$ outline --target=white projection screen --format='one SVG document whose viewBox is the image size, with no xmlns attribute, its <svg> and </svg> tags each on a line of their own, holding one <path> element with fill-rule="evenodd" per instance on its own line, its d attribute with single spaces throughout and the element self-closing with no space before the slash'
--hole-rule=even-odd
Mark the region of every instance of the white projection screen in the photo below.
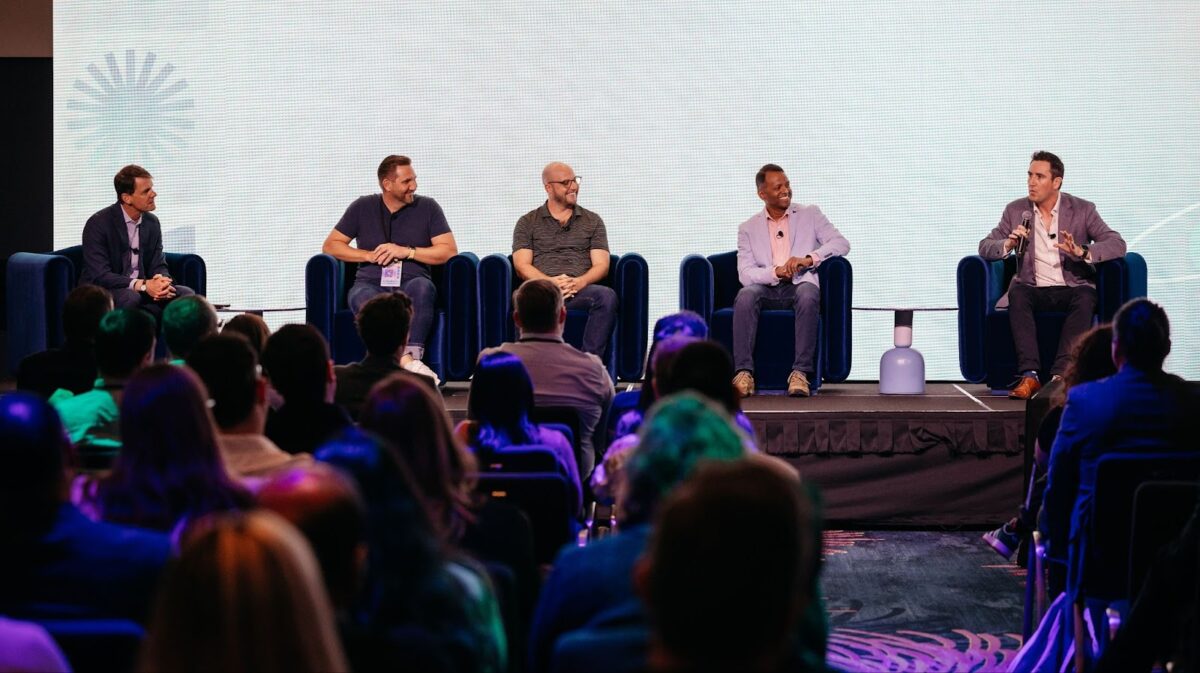
<svg viewBox="0 0 1200 673">
<path fill-rule="evenodd" d="M 641 252 L 651 266 L 651 321 L 678 306 L 678 264 L 685 254 L 733 250 L 737 225 L 761 208 L 752 179 L 759 166 L 772 161 L 787 169 L 797 202 L 817 204 L 852 243 L 855 306 L 955 306 L 955 266 L 997 222 L 1006 203 L 1025 194 L 1025 172 L 1033 150 L 1052 150 L 1066 161 L 1065 191 L 1095 202 L 1101 215 L 1149 262 L 1149 295 L 1166 306 L 1175 330 L 1170 370 L 1200 379 L 1200 38 L 1200 3 L 1103 1 L 914 3 L 847 0 L 827 3 L 378 2 L 364 1 L 263 3 L 210 0 L 73 0 L 54 3 L 55 246 L 76 245 L 87 216 L 115 200 L 111 178 L 124 163 L 139 163 L 154 173 L 167 250 L 200 253 L 208 262 L 210 299 L 240 305 L 303 306 L 303 267 L 354 197 L 378 191 L 375 168 L 391 152 L 412 156 L 421 192 L 442 204 L 462 251 L 507 254 L 517 218 L 544 201 L 539 169 L 550 160 L 566 161 L 583 177 L 580 203 L 604 216 L 613 252 Z M 960 380 L 955 313 L 918 313 L 913 336 L 932 380 Z M 876 380 L 879 356 L 891 345 L 891 314 L 855 311 L 852 380 Z M 302 312 L 273 317 L 274 322 L 303 321 Z"/>
</svg>

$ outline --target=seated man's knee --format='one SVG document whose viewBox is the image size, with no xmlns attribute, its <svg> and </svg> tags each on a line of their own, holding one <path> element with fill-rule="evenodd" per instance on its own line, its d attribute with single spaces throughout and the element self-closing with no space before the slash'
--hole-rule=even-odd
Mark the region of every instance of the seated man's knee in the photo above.
<svg viewBox="0 0 1200 673">
<path fill-rule="evenodd" d="M 794 307 L 797 311 L 806 310 L 814 310 L 819 309 L 820 301 L 820 290 L 815 286 L 808 283 L 799 283 L 795 290 L 794 303 Z"/>
<path fill-rule="evenodd" d="M 176 292 L 177 297 L 191 296 L 196 294 L 192 288 L 185 286 L 180 285 L 176 285 L 174 288 Z"/>
<path fill-rule="evenodd" d="M 141 302 L 141 297 L 139 292 L 126 288 L 119 288 L 110 290 L 113 300 L 113 304 L 114 308 L 136 308 L 140 306 Z"/>
<path fill-rule="evenodd" d="M 404 285 L 403 290 L 410 298 L 415 305 L 421 305 L 432 304 L 436 298 L 436 287 L 430 279 L 426 278 L 415 278 Z"/>
<path fill-rule="evenodd" d="M 1098 302 L 1097 293 L 1089 288 L 1083 289 L 1078 288 L 1073 292 L 1072 302 L 1075 307 L 1094 313 Z"/>
<path fill-rule="evenodd" d="M 746 286 L 740 289 L 736 295 L 734 303 L 735 307 L 749 308 L 759 303 L 764 295 L 764 289 L 766 286 L 754 284 Z"/>
<path fill-rule="evenodd" d="M 616 293 L 612 288 L 601 285 L 595 285 L 595 299 L 597 307 L 604 310 L 615 310 L 618 304 L 618 298 Z"/>
</svg>

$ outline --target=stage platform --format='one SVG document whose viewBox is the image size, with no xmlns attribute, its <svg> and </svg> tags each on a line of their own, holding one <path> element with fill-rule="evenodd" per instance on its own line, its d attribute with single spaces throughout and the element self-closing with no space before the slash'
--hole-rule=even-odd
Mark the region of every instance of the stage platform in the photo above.
<svg viewBox="0 0 1200 673">
<path fill-rule="evenodd" d="M 821 486 L 827 520 L 843 526 L 910 526 L 915 527 L 996 526 L 1013 516 L 1022 497 L 1024 402 L 989 395 L 986 386 L 962 383 L 928 383 L 925 395 L 879 395 L 877 383 L 824 384 L 815 398 L 793 399 L 781 393 L 756 395 L 744 401 L 743 409 L 754 427 L 760 448 L 797 466 L 804 478 Z M 448 409 L 456 422 L 465 416 L 467 390 L 464 386 L 448 386 L 444 392 Z"/>
</svg>

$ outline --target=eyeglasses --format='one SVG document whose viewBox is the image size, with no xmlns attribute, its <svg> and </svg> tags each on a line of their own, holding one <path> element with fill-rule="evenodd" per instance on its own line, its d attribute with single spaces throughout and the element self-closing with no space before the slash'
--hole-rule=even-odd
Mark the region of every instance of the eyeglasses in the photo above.
<svg viewBox="0 0 1200 673">
<path fill-rule="evenodd" d="M 569 179 L 557 181 L 549 181 L 545 184 L 554 184 L 561 185 L 564 189 L 569 187 L 571 183 L 575 183 L 577 185 L 581 184 L 582 176 L 576 176 Z"/>
</svg>

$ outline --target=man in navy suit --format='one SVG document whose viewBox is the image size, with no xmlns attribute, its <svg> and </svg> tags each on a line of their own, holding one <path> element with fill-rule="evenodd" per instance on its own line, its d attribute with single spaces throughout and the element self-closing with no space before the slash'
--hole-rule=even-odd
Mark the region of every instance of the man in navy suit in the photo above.
<svg viewBox="0 0 1200 673">
<path fill-rule="evenodd" d="M 130 527 L 91 521 L 66 499 L 69 490 L 66 457 L 70 447 L 57 412 L 44 400 L 30 393 L 18 392 L 0 396 L 0 537 L 6 546 L 0 557 L 0 614 L 28 617 L 126 618 L 141 621 L 146 617 L 160 573 L 171 551 L 167 535 Z"/>
<path fill-rule="evenodd" d="M 760 313 L 762 309 L 792 309 L 795 315 L 794 362 L 788 381 L 788 395 L 808 397 L 810 390 L 809 377 L 816 373 L 815 358 L 820 302 L 819 281 L 816 270 L 821 262 L 831 256 L 843 256 L 849 252 L 850 244 L 815 205 L 792 204 L 790 182 L 782 168 L 774 164 L 766 164 L 755 175 L 758 195 L 765 205 L 764 209 L 739 226 L 737 260 L 739 281 L 743 286 L 735 298 L 733 324 L 734 386 L 742 397 L 753 395 L 755 390 L 753 356 Z"/>
<path fill-rule="evenodd" d="M 1161 307 L 1146 298 L 1129 301 L 1117 312 L 1113 322 L 1113 360 L 1119 371 L 1113 376 L 1073 387 L 1069 392 L 1059 429 L 1051 450 L 1040 528 L 1048 535 L 1051 556 L 1065 557 L 1071 530 L 1084 531 L 1095 484 L 1097 462 L 1106 452 L 1143 450 L 1153 452 L 1192 448 L 1196 439 L 1198 402 L 1194 389 L 1177 376 L 1164 372 L 1162 366 L 1171 346 L 1168 318 Z"/>
<path fill-rule="evenodd" d="M 194 294 L 193 289 L 175 285 L 170 277 L 162 246 L 161 228 L 158 218 L 151 213 L 156 207 L 152 175 L 139 165 L 129 165 L 122 168 L 113 179 L 119 202 L 97 212 L 87 220 L 83 233 L 83 267 L 79 283 L 97 285 L 111 291 L 115 308 L 142 308 L 159 317 L 164 305 L 176 297 Z"/>
</svg>

